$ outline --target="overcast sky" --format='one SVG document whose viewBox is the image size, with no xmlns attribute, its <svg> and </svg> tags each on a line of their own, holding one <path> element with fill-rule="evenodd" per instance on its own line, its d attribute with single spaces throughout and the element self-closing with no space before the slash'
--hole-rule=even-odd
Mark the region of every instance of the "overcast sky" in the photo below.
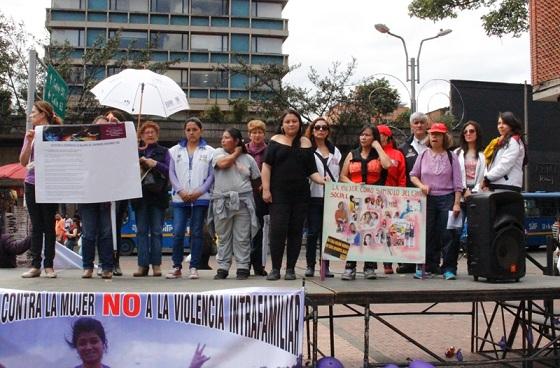
<svg viewBox="0 0 560 368">
<path fill-rule="evenodd" d="M 499 38 L 486 36 L 482 29 L 480 18 L 481 12 L 463 12 L 457 19 L 434 22 L 409 18 L 407 10 L 408 0 L 290 0 L 284 9 L 283 17 L 289 19 L 289 36 L 282 51 L 289 55 L 289 64 L 302 64 L 299 69 L 289 74 L 285 79 L 288 83 L 307 86 L 306 77 L 310 66 L 314 66 L 320 73 L 325 73 L 335 60 L 347 65 L 354 56 L 357 60 L 357 67 L 353 82 L 357 83 L 362 79 L 377 73 L 391 74 L 400 79 L 409 88 L 405 73 L 405 57 L 402 44 L 399 39 L 377 32 L 374 28 L 375 23 L 384 23 L 394 32 L 405 39 L 410 57 L 416 57 L 420 40 L 433 36 L 441 29 L 453 29 L 452 33 L 444 37 L 425 42 L 420 57 L 420 83 L 416 88 L 418 96 L 418 110 L 425 111 L 448 105 L 449 85 L 439 80 L 458 79 L 517 83 L 530 82 L 530 69 L 529 38 L 527 34 L 517 39 L 509 37 Z M 0 0 L 2 12 L 25 22 L 28 30 L 35 34 L 45 34 L 45 8 L 50 6 L 50 0 Z M 400 91 L 402 101 L 409 104 L 409 94 L 399 81 L 391 77 L 386 78 Z"/>
</svg>

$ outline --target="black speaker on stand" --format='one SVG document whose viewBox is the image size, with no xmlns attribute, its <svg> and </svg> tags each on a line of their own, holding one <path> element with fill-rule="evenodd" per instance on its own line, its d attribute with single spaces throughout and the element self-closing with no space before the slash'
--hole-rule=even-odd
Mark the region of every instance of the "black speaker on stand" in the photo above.
<svg viewBox="0 0 560 368">
<path fill-rule="evenodd" d="M 467 261 L 468 265 L 468 273 L 473 276 L 475 281 L 480 277 L 484 277 L 488 281 L 517 281 L 524 276 L 526 271 L 525 254 L 524 207 L 522 194 L 513 191 L 497 190 L 493 192 L 484 192 L 472 195 L 467 199 L 468 237 Z"/>
</svg>

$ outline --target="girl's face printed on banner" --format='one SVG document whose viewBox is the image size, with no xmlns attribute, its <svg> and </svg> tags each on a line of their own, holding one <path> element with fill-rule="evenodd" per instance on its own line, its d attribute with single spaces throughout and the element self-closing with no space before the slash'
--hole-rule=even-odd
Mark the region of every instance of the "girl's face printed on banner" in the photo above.
<svg viewBox="0 0 560 368">
<path fill-rule="evenodd" d="M 78 338 L 76 344 L 76 348 L 79 355 L 82 361 L 86 364 L 90 364 L 100 363 L 102 360 L 104 350 L 104 346 L 102 341 L 100 337 L 93 331 L 89 331 L 85 332 L 82 332 Z"/>
<path fill-rule="evenodd" d="M 186 126 L 184 131 L 186 139 L 191 143 L 198 143 L 200 139 L 202 132 L 202 131 L 195 122 L 187 122 Z"/>
</svg>

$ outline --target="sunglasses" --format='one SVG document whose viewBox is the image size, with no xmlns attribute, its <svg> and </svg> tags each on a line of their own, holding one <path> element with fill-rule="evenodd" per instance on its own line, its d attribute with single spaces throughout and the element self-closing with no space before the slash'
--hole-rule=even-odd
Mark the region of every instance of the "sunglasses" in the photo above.
<svg viewBox="0 0 560 368">
<path fill-rule="evenodd" d="M 476 133 L 476 130 L 474 129 L 466 129 L 468 130 L 464 130 L 463 133 L 464 134 L 472 134 Z"/>
<path fill-rule="evenodd" d="M 326 125 L 315 125 L 314 128 L 314 130 L 319 131 L 329 131 L 329 127 Z"/>
</svg>

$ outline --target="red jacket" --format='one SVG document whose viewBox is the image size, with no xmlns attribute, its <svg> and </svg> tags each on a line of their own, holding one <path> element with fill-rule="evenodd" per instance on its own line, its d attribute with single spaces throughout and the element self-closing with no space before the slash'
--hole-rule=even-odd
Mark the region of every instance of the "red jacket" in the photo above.
<svg viewBox="0 0 560 368">
<path fill-rule="evenodd" d="M 404 156 L 400 150 L 395 149 L 392 142 L 390 142 L 382 148 L 392 161 L 392 166 L 388 169 L 388 173 L 385 185 L 387 186 L 406 187 L 406 164 Z"/>
</svg>

